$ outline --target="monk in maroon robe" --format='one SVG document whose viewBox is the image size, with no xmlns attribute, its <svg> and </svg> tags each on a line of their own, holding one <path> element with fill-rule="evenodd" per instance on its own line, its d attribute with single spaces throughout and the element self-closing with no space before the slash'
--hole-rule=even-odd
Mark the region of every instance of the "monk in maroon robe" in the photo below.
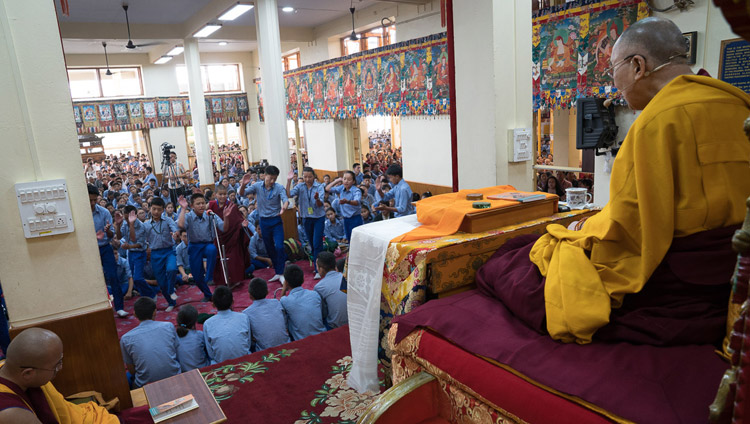
<svg viewBox="0 0 750 424">
<path fill-rule="evenodd" d="M 224 272 L 221 264 L 221 260 L 218 256 L 214 274 L 214 281 L 216 285 L 235 285 L 244 280 L 244 272 L 250 264 L 250 260 L 247 248 L 249 239 L 243 229 L 242 223 L 244 218 L 234 203 L 227 200 L 228 195 L 225 187 L 219 186 L 215 193 L 216 199 L 209 202 L 208 208 L 216 214 L 224 217 L 224 231 L 219 233 L 217 249 L 224 245 L 225 250 L 226 266 L 229 279 L 225 279 Z"/>
</svg>

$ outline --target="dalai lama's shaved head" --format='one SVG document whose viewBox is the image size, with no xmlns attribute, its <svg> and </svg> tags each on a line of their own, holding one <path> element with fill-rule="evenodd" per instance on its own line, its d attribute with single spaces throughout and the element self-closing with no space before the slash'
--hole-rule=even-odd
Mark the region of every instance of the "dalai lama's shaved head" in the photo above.
<svg viewBox="0 0 750 424">
<path fill-rule="evenodd" d="M 50 360 L 54 359 L 53 364 L 59 359 L 62 353 L 62 342 L 56 334 L 48 330 L 37 328 L 29 328 L 20 333 L 13 339 L 8 348 L 6 364 L 15 366 L 44 367 L 49 365 Z"/>
<path fill-rule="evenodd" d="M 688 48 L 686 40 L 681 31 L 674 22 L 667 19 L 656 17 L 649 17 L 634 23 L 617 39 L 616 47 L 623 49 L 625 55 L 634 54 L 641 54 L 651 61 L 652 68 L 671 60 L 674 63 L 687 63 L 687 56 Z M 674 55 L 682 55 L 677 57 Z"/>
</svg>

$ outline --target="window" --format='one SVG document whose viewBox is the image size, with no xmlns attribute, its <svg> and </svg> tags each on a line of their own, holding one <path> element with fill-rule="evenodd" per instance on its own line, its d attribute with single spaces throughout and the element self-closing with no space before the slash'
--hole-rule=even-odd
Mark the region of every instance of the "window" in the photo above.
<svg viewBox="0 0 750 424">
<path fill-rule="evenodd" d="M 396 29 L 394 24 L 385 28 L 379 27 L 359 33 L 359 39 L 353 41 L 348 36 L 341 39 L 342 56 L 347 56 L 361 51 L 373 49 L 387 45 L 392 44 L 396 41 Z"/>
<path fill-rule="evenodd" d="M 214 65 L 201 65 L 201 76 L 204 93 L 230 92 L 237 91 L 241 91 L 239 64 L 216 64 Z M 177 65 L 176 70 L 177 81 L 180 93 L 188 93 L 188 81 L 187 70 L 184 65 Z"/>
<path fill-rule="evenodd" d="M 282 67 L 283 71 L 287 71 L 296 69 L 301 66 L 300 55 L 301 53 L 297 52 L 286 55 L 282 57 Z"/>
<path fill-rule="evenodd" d="M 113 75 L 106 75 L 107 68 L 101 67 L 94 68 L 67 68 L 71 96 L 73 99 L 88 98 L 139 96 L 143 95 L 143 87 L 140 67 L 113 67 L 109 68 Z"/>
</svg>

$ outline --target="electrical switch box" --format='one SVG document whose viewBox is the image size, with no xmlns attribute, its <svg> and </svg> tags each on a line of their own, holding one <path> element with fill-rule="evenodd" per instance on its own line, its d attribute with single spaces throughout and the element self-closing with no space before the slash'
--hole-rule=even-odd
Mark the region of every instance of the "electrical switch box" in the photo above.
<svg viewBox="0 0 750 424">
<path fill-rule="evenodd" d="M 73 232 L 74 226 L 66 182 L 62 179 L 21 183 L 15 184 L 20 217 L 26 239 Z"/>
</svg>

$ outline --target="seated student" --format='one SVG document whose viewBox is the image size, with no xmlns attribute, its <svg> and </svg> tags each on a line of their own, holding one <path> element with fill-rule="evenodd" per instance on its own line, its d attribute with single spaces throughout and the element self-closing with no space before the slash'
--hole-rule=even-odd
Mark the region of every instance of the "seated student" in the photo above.
<svg viewBox="0 0 750 424">
<path fill-rule="evenodd" d="M 125 295 L 122 298 L 126 300 L 132 298 L 133 286 L 133 281 L 130 269 L 127 258 L 120 256 L 118 250 L 114 248 L 114 255 L 117 266 L 117 280 L 119 283 L 121 288 L 125 287 L 124 288 Z"/>
<path fill-rule="evenodd" d="M 347 307 L 347 297 L 345 293 L 341 291 L 341 286 L 343 275 L 336 270 L 336 259 L 333 253 L 329 252 L 321 252 L 317 259 L 318 268 L 321 274 L 322 279 L 314 286 L 314 291 L 318 293 L 321 297 L 326 326 L 331 329 L 343 326 L 348 323 Z"/>
<path fill-rule="evenodd" d="M 259 225 L 255 228 L 255 233 L 252 237 L 248 246 L 249 255 L 251 259 L 251 266 L 245 271 L 246 275 L 252 275 L 255 270 L 267 268 L 273 266 L 272 261 L 267 253 L 265 243 L 263 239 L 262 232 Z"/>
<path fill-rule="evenodd" d="M 363 187 L 366 192 L 367 195 L 372 196 L 373 196 L 373 200 L 376 192 L 375 186 L 373 183 L 373 178 L 369 173 L 365 173 L 362 182 L 361 187 Z M 372 203 L 377 203 L 373 201 Z"/>
<path fill-rule="evenodd" d="M 213 280 L 217 254 L 217 249 L 214 243 L 216 236 L 214 226 L 220 231 L 224 231 L 224 222 L 222 218 L 210 211 L 206 211 L 206 201 L 203 195 L 196 193 L 191 196 L 192 211 L 188 212 L 188 202 L 182 195 L 178 199 L 181 209 L 177 223 L 178 227 L 185 229 L 187 233 L 189 262 L 191 271 L 196 271 L 193 275 L 195 283 L 204 295 L 203 301 L 210 301 L 212 295 L 207 282 Z M 204 269 L 204 259 L 207 263 Z"/>
<path fill-rule="evenodd" d="M 361 204 L 362 191 L 354 185 L 356 176 L 353 171 L 345 171 L 344 176 L 335 180 L 325 188 L 327 190 L 339 196 L 338 201 L 341 206 L 341 217 L 342 215 L 345 231 L 345 236 L 347 240 L 351 240 L 351 234 L 353 229 L 362 224 L 361 209 Z M 334 185 L 342 183 L 342 185 L 334 187 Z"/>
<path fill-rule="evenodd" d="M 163 213 L 164 217 L 167 217 L 171 219 L 176 222 L 178 218 L 178 214 L 175 210 L 174 204 L 170 201 L 171 202 L 167 202 L 165 208 L 165 212 Z"/>
<path fill-rule="evenodd" d="M 72 424 L 120 424 L 119 418 L 93 402 L 82 404 L 76 404 L 69 402 L 56 390 L 51 381 L 63 367 L 63 344 L 59 337 L 49 330 L 38 328 L 25 329 L 11 341 L 7 349 L 6 358 L 0 369 L 0 423 L 49 423 Z"/>
<path fill-rule="evenodd" d="M 122 336 L 120 343 L 123 359 L 129 371 L 134 377 L 133 384 L 136 389 L 146 384 L 176 375 L 180 373 L 180 365 L 178 361 L 177 350 L 178 344 L 175 329 L 170 323 L 154 321 L 156 310 L 156 304 L 151 298 L 141 297 L 134 303 L 134 313 L 140 324 Z"/>
<path fill-rule="evenodd" d="M 433 196 L 433 194 L 429 191 L 425 191 L 421 196 L 421 198 L 422 200 Z"/>
<path fill-rule="evenodd" d="M 379 221 L 391 219 L 393 217 L 393 213 L 391 212 L 390 207 L 394 207 L 393 206 L 395 202 L 393 198 L 389 201 L 381 201 L 381 204 L 389 206 L 389 207 L 390 208 L 386 209 L 385 208 L 378 213 L 374 219 L 375 222 L 379 222 Z"/>
<path fill-rule="evenodd" d="M 363 223 L 366 224 L 372 222 L 373 222 L 374 219 L 370 211 L 371 210 L 364 206 L 361 209 L 362 216 L 363 220 Z"/>
<path fill-rule="evenodd" d="M 121 216 L 116 217 L 117 236 L 123 240 L 121 244 L 121 249 L 127 251 L 127 260 L 134 285 L 141 296 L 152 298 L 156 297 L 156 292 L 146 282 L 143 271 L 146 262 L 147 236 L 147 231 L 146 227 L 137 217 L 136 209 L 129 205 L 124 208 L 126 219 Z"/>
<path fill-rule="evenodd" d="M 746 93 L 718 79 L 694 75 L 686 58 L 686 46 L 680 29 L 668 19 L 649 17 L 632 24 L 619 38 L 612 49 L 610 75 L 631 108 L 642 111 L 629 130 L 612 168 L 609 201 L 602 211 L 581 223 L 579 231 L 551 224 L 543 237 L 515 242 L 521 246 L 507 254 L 526 261 L 517 265 L 529 270 L 519 282 L 509 278 L 495 295 L 508 307 L 517 287 L 524 293 L 539 293 L 533 304 L 543 305 L 543 313 L 527 324 L 563 342 L 589 343 L 593 339 L 662 345 L 715 343 L 725 334 L 729 273 L 737 259 L 728 241 L 746 214 L 745 201 L 750 190 L 750 170 L 747 165 L 750 148 L 741 126 L 750 111 L 750 98 Z M 530 263 L 540 271 L 535 275 Z"/>
<path fill-rule="evenodd" d="M 259 351 L 278 346 L 282 344 L 290 342 L 286 320 L 281 303 L 276 298 L 267 299 L 268 291 L 267 282 L 260 278 L 255 278 L 250 281 L 248 288 L 249 296 L 254 302 L 242 312 L 249 317 L 253 336 L 255 341 L 253 351 Z"/>
<path fill-rule="evenodd" d="M 332 208 L 328 208 L 326 212 L 326 218 L 324 230 L 324 235 L 327 241 L 334 241 L 338 243 L 347 243 L 346 236 L 344 229 L 343 223 L 341 219 L 337 218 L 335 210 Z"/>
<path fill-rule="evenodd" d="M 212 364 L 218 363 L 237 358 L 251 353 L 252 333 L 249 318 L 244 314 L 230 310 L 233 303 L 232 291 L 226 286 L 220 286 L 215 289 L 213 296 L 213 303 L 217 310 L 217 314 L 204 322 L 203 329 L 207 351 Z"/>
<path fill-rule="evenodd" d="M 304 275 L 302 270 L 299 266 L 292 264 L 288 264 L 284 272 L 284 292 L 288 292 L 286 296 L 282 297 L 280 301 L 287 318 L 289 333 L 293 340 L 300 340 L 308 336 L 318 334 L 326 331 L 322 313 L 322 299 L 316 292 L 304 289 L 301 287 L 304 281 Z"/>
<path fill-rule="evenodd" d="M 193 277 L 191 273 L 188 248 L 187 230 L 179 229 L 180 242 L 175 249 L 176 263 L 179 275 L 176 276 L 176 283 L 183 284 L 188 284 Z"/>
<path fill-rule="evenodd" d="M 205 340 L 203 331 L 194 329 L 198 318 L 198 311 L 191 305 L 184 305 L 180 309 L 177 315 L 177 326 L 176 330 L 178 346 L 177 349 L 179 361 L 182 373 L 194 369 L 201 368 L 210 364 L 206 348 Z"/>
<path fill-rule="evenodd" d="M 347 293 L 347 280 L 345 276 L 343 275 L 346 264 L 346 258 L 340 258 L 336 260 L 336 271 L 337 271 L 342 274 L 341 284 L 340 289 L 343 293 Z"/>
<path fill-rule="evenodd" d="M 359 188 L 362 192 L 362 196 L 361 205 L 370 209 L 376 206 L 374 196 L 370 195 L 367 189 L 368 188 L 363 185 L 359 186 Z"/>
<path fill-rule="evenodd" d="M 381 211 L 388 210 L 393 213 L 395 217 L 401 217 L 415 213 L 415 208 L 412 203 L 412 190 L 403 178 L 402 168 L 397 165 L 391 165 L 386 172 L 387 177 L 393 187 L 388 193 L 382 192 L 382 185 L 380 192 L 382 200 L 395 200 L 394 206 L 386 206 L 382 202 L 374 209 Z"/>
</svg>

